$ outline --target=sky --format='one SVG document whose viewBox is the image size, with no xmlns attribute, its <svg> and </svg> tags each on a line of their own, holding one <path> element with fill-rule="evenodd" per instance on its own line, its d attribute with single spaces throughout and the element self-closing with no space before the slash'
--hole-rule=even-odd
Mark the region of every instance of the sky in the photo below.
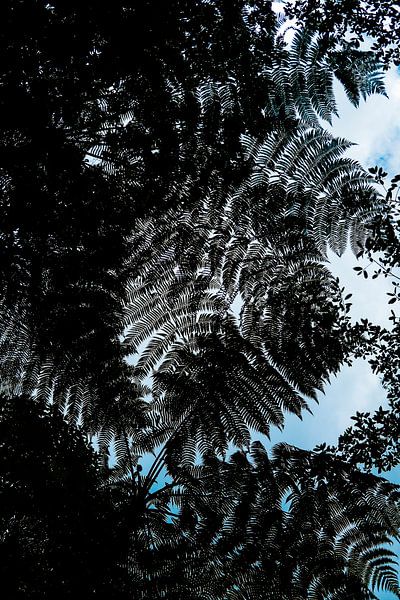
<svg viewBox="0 0 400 600">
<path fill-rule="evenodd" d="M 313 403 L 312 409 L 313 415 L 305 414 L 302 421 L 292 415 L 287 417 L 284 432 L 272 431 L 271 443 L 284 441 L 309 450 L 320 443 L 336 444 L 338 436 L 352 424 L 351 417 L 356 411 L 372 412 L 380 406 L 386 406 L 385 393 L 377 376 L 373 374 L 365 361 L 359 359 L 350 367 L 345 366 L 326 388 L 325 395 L 320 395 L 319 404 Z M 387 73 L 386 82 L 388 98 L 381 96 L 371 96 L 356 109 L 348 101 L 341 84 L 337 83 L 336 90 L 339 118 L 335 118 L 331 130 L 334 134 L 357 143 L 346 153 L 367 168 L 379 164 L 392 176 L 400 172 L 400 73 L 395 67 Z M 338 276 L 347 293 L 352 293 L 353 306 L 350 314 L 353 320 L 365 317 L 378 324 L 389 326 L 388 316 L 392 307 L 388 307 L 386 293 L 391 290 L 390 280 L 382 278 L 366 280 L 356 274 L 352 267 L 362 263 L 349 250 L 340 258 L 331 253 L 329 257 L 330 267 L 335 276 Z M 400 468 L 398 467 L 386 476 L 395 483 L 400 483 Z M 396 596 L 387 592 L 380 592 L 377 597 L 381 600 L 392 600 Z M 400 544 L 395 544 L 394 548 L 400 556 Z"/>
<path fill-rule="evenodd" d="M 331 127 L 327 122 L 323 125 L 336 136 L 345 138 L 355 144 L 345 153 L 368 168 L 377 164 L 381 166 L 392 176 L 400 172 L 400 72 L 393 67 L 386 75 L 386 89 L 388 97 L 377 95 L 371 96 L 356 109 L 348 100 L 340 82 L 335 82 L 335 95 L 339 116 L 334 118 Z M 386 406 L 386 397 L 378 379 L 370 370 L 368 363 L 359 358 L 351 367 L 344 367 L 326 388 L 324 395 L 320 395 L 318 404 L 312 401 L 310 405 L 313 414 L 304 413 L 302 422 L 292 414 L 287 417 L 284 431 L 273 430 L 271 440 L 275 442 L 284 440 L 304 448 L 312 449 L 315 445 L 321 443 L 336 444 L 338 436 L 352 424 L 351 417 L 357 411 L 373 411 L 381 405 Z M 353 293 L 350 315 L 354 321 L 363 317 L 383 326 L 390 327 L 389 317 L 392 306 L 388 306 L 387 292 L 392 291 L 390 281 L 381 277 L 374 280 L 358 276 L 352 268 L 368 263 L 357 259 L 349 249 L 341 258 L 329 252 L 329 265 L 334 275 L 338 276 L 347 293 Z M 282 12 L 282 3 L 272 2 L 275 12 Z M 289 41 L 293 33 L 289 30 L 285 38 Z M 394 475 L 396 482 L 400 483 L 400 476 Z"/>
<path fill-rule="evenodd" d="M 335 85 L 335 95 L 339 116 L 334 118 L 331 127 L 327 122 L 323 125 L 336 136 L 345 138 L 354 144 L 345 154 L 358 161 L 366 168 L 378 165 L 383 167 L 390 177 L 400 173 L 400 71 L 394 67 L 387 72 L 385 79 L 387 97 L 380 95 L 370 96 L 356 108 L 348 101 L 343 86 L 337 81 Z M 288 416 L 284 433 L 274 432 L 272 440 L 277 441 L 285 439 L 289 442 L 310 449 L 323 441 L 333 445 L 344 429 L 351 425 L 351 416 L 357 411 L 372 411 L 386 403 L 385 394 L 377 377 L 372 374 L 367 363 L 360 358 L 351 367 L 344 367 L 319 398 L 320 403 L 310 406 L 314 415 L 305 415 L 302 422 L 294 416 Z M 363 317 L 383 326 L 390 327 L 388 317 L 392 306 L 388 306 L 387 292 L 391 291 L 390 279 L 378 278 L 374 280 L 361 277 L 353 270 L 356 265 L 367 265 L 367 261 L 357 260 L 349 248 L 341 258 L 330 252 L 329 257 L 329 265 L 334 275 L 338 277 L 348 293 L 352 293 L 352 306 L 350 315 L 354 321 Z M 282 2 L 272 2 L 273 8 L 276 12 L 282 12 Z M 285 37 L 289 41 L 293 33 L 289 29 Z"/>
<path fill-rule="evenodd" d="M 351 424 L 351 416 L 357 411 L 372 411 L 386 404 L 385 394 L 377 377 L 371 372 L 367 363 L 360 358 L 350 367 L 344 367 L 325 390 L 325 395 L 320 395 L 320 403 L 311 405 L 314 415 L 305 415 L 302 423 L 298 418 L 289 416 L 283 434 L 274 431 L 272 440 L 277 441 L 282 439 L 305 448 L 312 448 L 323 441 L 334 445 L 339 434 Z M 371 96 L 356 109 L 348 101 L 340 83 L 336 85 L 336 94 L 340 118 L 335 118 L 331 129 L 334 134 L 358 143 L 346 153 L 367 168 L 376 164 L 382 165 L 393 177 L 400 169 L 400 75 L 396 69 L 392 69 L 387 75 L 387 90 L 389 98 L 381 96 Z M 361 278 L 352 268 L 364 262 L 357 260 L 349 249 L 341 258 L 329 253 L 329 265 L 334 275 L 338 276 L 347 293 L 352 293 L 353 304 L 350 314 L 353 321 L 365 317 L 380 325 L 389 326 L 388 317 L 392 306 L 388 306 L 387 292 L 391 290 L 390 280 L 381 277 L 374 280 Z"/>
</svg>

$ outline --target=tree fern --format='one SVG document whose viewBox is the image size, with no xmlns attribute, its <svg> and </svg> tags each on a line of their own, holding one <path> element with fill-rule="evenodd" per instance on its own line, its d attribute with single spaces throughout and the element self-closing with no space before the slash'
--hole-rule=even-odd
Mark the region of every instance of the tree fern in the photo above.
<svg viewBox="0 0 400 600">
<path fill-rule="evenodd" d="M 394 556 L 387 545 L 398 530 L 398 488 L 376 477 L 363 474 L 335 458 L 303 451 L 285 445 L 275 446 L 270 457 L 260 443 L 253 443 L 250 453 L 240 452 L 232 455 L 229 461 L 217 460 L 213 454 L 204 457 L 202 465 L 175 470 L 175 483 L 148 495 L 147 503 L 155 502 L 157 494 L 176 505 L 176 512 L 158 513 L 165 521 L 170 513 L 170 523 L 164 525 L 164 537 L 160 539 L 156 524 L 152 538 L 150 529 L 144 534 L 142 556 L 135 551 L 131 568 L 143 598 L 150 598 L 155 592 L 167 597 L 224 598 L 313 599 L 375 598 L 379 588 L 387 589 L 399 595 Z M 179 573 L 174 569 L 177 562 L 183 561 Z M 157 522 L 148 520 L 149 528 Z M 374 509 L 382 503 L 378 513 Z"/>
</svg>

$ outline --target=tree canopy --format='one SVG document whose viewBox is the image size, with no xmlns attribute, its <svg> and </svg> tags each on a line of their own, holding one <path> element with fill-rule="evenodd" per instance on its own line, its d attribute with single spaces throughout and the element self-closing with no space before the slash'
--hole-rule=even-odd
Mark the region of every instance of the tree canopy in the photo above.
<svg viewBox="0 0 400 600">
<path fill-rule="evenodd" d="M 349 243 L 356 255 L 379 256 L 381 273 L 387 275 L 398 266 L 399 248 L 394 208 L 398 177 L 382 194 L 383 170 L 371 172 L 345 154 L 352 142 L 334 136 L 326 127 L 337 113 L 333 81 L 340 80 L 353 106 L 372 94 L 386 94 L 381 58 L 395 60 L 396 54 L 360 49 L 360 36 L 380 33 L 362 7 L 351 16 L 352 3 L 342 3 L 335 15 L 329 3 L 293 3 L 300 24 L 289 44 L 282 34 L 283 20 L 262 0 L 176 0 L 166 3 L 120 0 L 102 5 L 92 1 L 5 0 L 1 5 L 0 178 L 1 188 L 0 411 L 1 475 L 0 548 L 6 597 L 71 598 L 83 593 L 87 598 L 277 600 L 375 598 L 382 588 L 399 596 L 396 555 L 389 547 L 399 534 L 399 488 L 367 471 L 374 466 L 385 469 L 398 462 L 398 319 L 390 332 L 368 322 L 350 323 L 348 298 L 327 265 L 327 249 L 341 255 Z M 356 416 L 355 427 L 342 435 L 337 448 L 321 447 L 309 452 L 283 443 L 267 450 L 256 438 L 284 425 L 289 412 L 301 418 L 335 373 L 358 356 L 368 357 L 388 388 L 391 411 Z M 348 30 L 357 37 L 350 43 L 339 43 L 341 33 Z"/>
</svg>

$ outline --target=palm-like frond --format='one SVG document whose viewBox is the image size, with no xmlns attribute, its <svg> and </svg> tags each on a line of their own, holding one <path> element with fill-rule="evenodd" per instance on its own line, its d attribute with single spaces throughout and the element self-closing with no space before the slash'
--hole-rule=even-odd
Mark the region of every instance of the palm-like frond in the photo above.
<svg viewBox="0 0 400 600">
<path fill-rule="evenodd" d="M 349 100 L 357 107 L 361 99 L 365 99 L 372 94 L 379 94 L 386 95 L 384 80 L 384 76 L 381 66 L 377 60 L 376 55 L 372 52 L 359 51 L 352 49 L 347 49 L 340 52 L 333 52 L 329 60 L 330 65 L 333 70 L 336 77 L 342 84 Z"/>
<path fill-rule="evenodd" d="M 179 384 L 189 391 L 191 378 L 195 379 L 192 363 L 198 353 L 200 340 L 222 340 L 227 317 L 232 322 L 234 301 L 242 305 L 236 335 L 237 360 L 241 362 L 244 355 L 249 364 L 246 379 L 261 399 L 266 393 L 248 355 L 241 345 L 250 344 L 259 357 L 258 368 L 262 365 L 292 389 L 313 397 L 345 358 L 341 340 L 346 323 L 339 287 L 322 263 L 328 242 L 337 251 L 343 251 L 353 224 L 359 232 L 363 217 L 368 222 L 377 206 L 376 194 L 367 175 L 358 164 L 341 156 L 349 144 L 343 140 L 336 140 L 321 129 L 300 123 L 293 131 L 276 130 L 260 142 L 248 135 L 242 139 L 245 158 L 251 172 L 238 186 L 224 186 L 216 179 L 216 188 L 189 210 L 173 210 L 162 219 L 141 221 L 132 268 L 142 264 L 139 275 L 130 281 L 124 315 L 125 344 L 132 352 L 138 352 L 137 373 L 144 377 L 156 369 L 176 392 L 172 379 L 186 370 L 189 374 L 187 381 L 179 375 Z M 282 426 L 282 418 L 263 412 L 262 404 L 252 404 L 252 412 L 262 411 L 254 421 L 237 409 L 238 396 L 234 394 L 229 402 L 231 418 L 235 411 L 236 432 L 224 437 L 222 432 L 225 425 L 215 411 L 207 411 L 216 418 L 215 445 L 221 450 L 230 441 L 248 443 L 251 427 L 267 432 L 271 423 Z M 195 447 L 211 426 L 209 421 L 200 434 L 187 430 L 186 437 Z M 179 400 L 182 416 L 190 405 L 190 393 L 186 392 L 187 400 Z M 288 409 L 298 413 L 299 403 L 288 402 Z M 167 406 L 172 407 L 169 400 L 164 408 L 163 419 L 168 419 Z M 156 395 L 164 397 L 159 388 Z M 248 378 L 253 371 L 252 384 Z"/>
<path fill-rule="evenodd" d="M 343 84 L 348 98 L 357 107 L 360 99 L 372 94 L 385 94 L 385 88 L 382 69 L 374 53 L 347 49 L 341 50 L 328 56 L 324 44 L 324 39 L 309 30 L 297 29 L 289 47 L 276 57 L 272 67 L 266 75 L 272 84 L 272 92 L 269 96 L 267 110 L 271 115 L 293 119 L 299 118 L 312 126 L 318 125 L 320 118 L 330 122 L 337 113 L 333 87 L 334 76 Z"/>
<path fill-rule="evenodd" d="M 316 600 L 342 600 L 352 597 L 374 599 L 380 589 L 390 590 L 399 597 L 395 555 L 389 547 L 399 528 L 398 504 L 399 492 L 397 487 L 376 477 L 362 473 L 332 456 L 307 452 L 282 444 L 275 447 L 270 457 L 260 443 L 255 442 L 248 453 L 239 452 L 231 456 L 230 461 L 218 460 L 212 455 L 206 456 L 202 464 L 175 471 L 176 483 L 147 495 L 147 505 L 167 502 L 176 509 L 159 510 L 157 519 L 164 521 L 162 538 L 155 520 L 140 524 L 143 529 L 142 550 L 133 554 L 131 568 L 142 598 L 150 598 L 156 593 L 169 598 L 209 598 L 213 600 L 255 598 L 274 600 L 302 600 L 307 597 Z"/>
<path fill-rule="evenodd" d="M 126 347 L 134 351 L 147 344 L 138 366 L 144 372 L 156 366 L 176 341 L 186 337 L 192 327 L 194 337 L 214 332 L 219 316 L 229 311 L 234 300 L 245 300 L 244 312 L 255 305 L 245 287 L 243 273 L 251 262 L 265 269 L 271 249 L 283 243 L 281 233 L 291 217 L 322 256 L 328 243 L 336 252 L 343 252 L 349 232 L 356 246 L 377 197 L 360 166 L 342 157 L 349 143 L 329 136 L 319 124 L 319 117 L 328 119 L 335 111 L 331 72 L 343 75 L 360 94 L 382 92 L 376 65 L 369 54 L 357 53 L 357 72 L 353 82 L 346 60 L 339 53 L 335 67 L 322 55 L 319 38 L 310 32 L 297 32 L 290 48 L 271 47 L 276 30 L 273 15 L 255 7 L 225 8 L 244 47 L 235 46 L 237 60 L 228 59 L 234 47 L 212 54 L 215 63 L 204 61 L 203 35 L 213 49 L 226 24 L 213 4 L 208 7 L 216 31 L 200 25 L 205 19 L 201 2 L 185 21 L 179 13 L 164 16 L 174 32 L 175 17 L 183 25 L 168 64 L 154 56 L 153 75 L 138 63 L 135 77 L 128 73 L 105 88 L 98 80 L 96 91 L 79 100 L 84 126 L 80 131 L 68 124 L 52 142 L 52 163 L 48 167 L 31 169 L 32 161 L 45 159 L 23 154 L 2 173 L 3 191 L 11 207 L 20 194 L 12 183 L 26 173 L 25 186 L 34 190 L 47 189 L 48 209 L 33 220 L 30 207 L 4 233 L 12 270 L 16 264 L 31 278 L 31 289 L 20 285 L 19 314 L 25 321 L 25 349 L 3 357 L 9 373 L 23 373 L 31 388 L 55 399 L 75 415 L 90 414 L 104 383 L 100 370 L 124 386 L 130 378 L 117 337 L 126 325 Z M 22 148 L 29 140 L 29 129 L 1 137 L 2 143 Z M 35 173 L 58 173 L 58 193 L 50 194 L 46 177 L 37 179 Z M 182 47 L 189 54 L 193 70 L 182 64 Z M 189 23 L 196 33 L 196 42 L 187 47 Z M 160 207 L 143 208 L 150 198 L 159 198 Z M 94 243 L 92 230 L 97 228 L 105 245 Z M 7 308 L 14 301 L 10 275 Z M 252 334 L 252 342 L 259 348 L 259 329 Z M 20 253 L 32 242 L 33 255 Z M 164 106 L 162 118 L 155 109 L 158 101 Z M 130 194 L 136 198 L 134 208 L 125 200 Z M 104 395 L 117 398 L 119 386 Z M 123 286 L 129 278 L 128 298 L 124 298 Z M 126 311 L 121 323 L 120 309 L 125 300 Z M 96 374 L 88 384 L 88 372 Z M 283 373 L 285 364 L 275 365 Z"/>
<path fill-rule="evenodd" d="M 165 361 L 154 375 L 154 392 L 157 398 L 154 408 L 159 412 L 163 423 L 179 423 L 179 429 L 168 452 L 170 464 L 179 462 L 180 457 L 186 462 L 193 463 L 199 450 L 202 455 L 215 451 L 220 454 L 225 454 L 230 442 L 240 447 L 248 446 L 251 439 L 251 431 L 256 430 L 268 435 L 271 424 L 282 428 L 286 411 L 300 415 L 302 410 L 307 406 L 304 400 L 279 372 L 250 344 L 243 340 L 233 320 L 222 325 L 220 332 L 196 338 L 191 346 L 177 342 L 167 355 Z"/>
</svg>

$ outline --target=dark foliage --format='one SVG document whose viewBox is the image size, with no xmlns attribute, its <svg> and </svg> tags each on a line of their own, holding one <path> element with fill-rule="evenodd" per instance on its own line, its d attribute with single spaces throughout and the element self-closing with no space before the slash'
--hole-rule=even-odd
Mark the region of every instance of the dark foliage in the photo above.
<svg viewBox="0 0 400 600">
<path fill-rule="evenodd" d="M 216 171 L 225 183 L 239 179 L 246 170 L 239 141 L 244 131 L 261 133 L 270 129 L 276 117 L 262 115 L 268 92 L 264 67 L 272 58 L 274 17 L 268 5 L 247 7 L 241 2 L 217 3 L 176 1 L 161 6 L 153 2 L 113 2 L 111 6 L 90 2 L 58 2 L 40 1 L 3 2 L 1 8 L 1 52 L 3 59 L 1 100 L 1 209 L 4 217 L 1 235 L 1 325 L 8 333 L 3 341 L 2 376 L 9 389 L 30 392 L 38 385 L 43 395 L 53 394 L 61 404 L 74 406 L 73 419 L 83 412 L 90 416 L 93 402 L 124 396 L 129 378 L 118 339 L 123 329 L 119 318 L 127 279 L 141 265 L 125 263 L 133 248 L 127 241 L 137 218 L 197 201 L 211 185 Z"/>
<path fill-rule="evenodd" d="M 398 595 L 396 556 L 388 547 L 398 530 L 399 488 L 373 475 L 363 474 L 339 459 L 323 453 L 310 453 L 283 444 L 274 447 L 270 456 L 259 442 L 254 442 L 249 452 L 237 452 L 226 462 L 209 454 L 201 465 L 180 469 L 173 482 L 151 493 L 149 487 L 155 475 L 154 468 L 145 477 L 138 471 L 127 488 L 127 505 L 139 515 L 133 528 L 130 572 L 139 598 L 149 600 L 153 598 L 235 600 L 247 598 L 275 600 L 309 600 L 357 598 L 370 599 L 376 598 L 369 588 L 389 590 Z"/>
<path fill-rule="evenodd" d="M 1 442 L 0 473 L 0 553 L 1 595 L 6 600 L 21 598 L 72 599 L 82 595 L 87 598 L 125 598 L 128 588 L 122 565 L 118 568 L 118 562 L 125 559 L 126 538 L 109 492 L 101 490 L 101 481 L 96 465 L 95 455 L 84 441 L 82 433 L 64 422 L 58 410 L 28 398 L 21 397 L 9 398 L 2 397 L 0 411 L 0 438 Z"/>
<path fill-rule="evenodd" d="M 288 16 L 297 18 L 301 24 L 321 33 L 326 51 L 332 50 L 336 46 L 346 47 L 352 52 L 358 49 L 368 36 L 374 39 L 372 49 L 387 68 L 392 63 L 400 65 L 400 48 L 398 43 L 400 30 L 399 21 L 400 7 L 399 3 L 388 0 L 289 0 L 285 7 Z"/>
</svg>

